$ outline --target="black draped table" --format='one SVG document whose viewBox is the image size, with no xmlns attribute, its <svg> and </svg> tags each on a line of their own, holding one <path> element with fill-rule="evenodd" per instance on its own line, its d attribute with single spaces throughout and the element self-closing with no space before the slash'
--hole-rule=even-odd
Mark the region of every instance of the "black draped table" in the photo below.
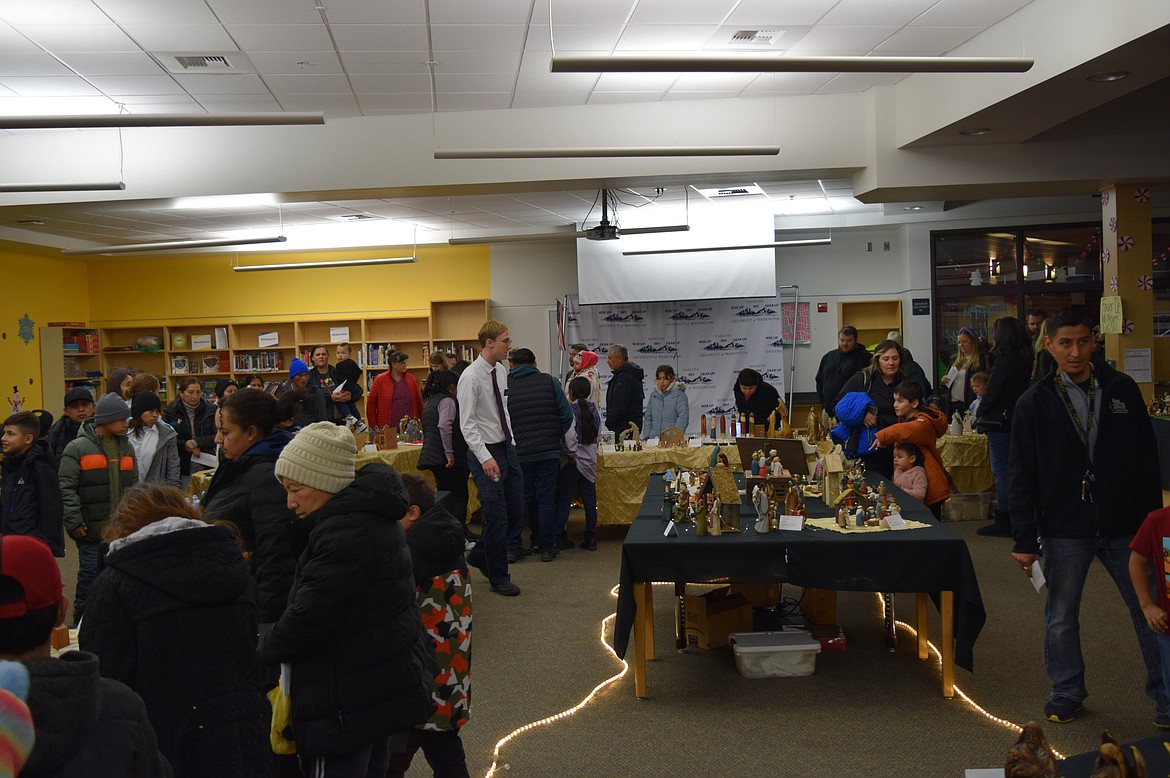
<svg viewBox="0 0 1170 778">
<path fill-rule="evenodd" d="M 646 659 L 653 659 L 653 611 L 651 582 L 696 583 L 789 583 L 813 589 L 917 594 L 919 658 L 927 659 L 926 601 L 929 595 L 936 603 L 942 622 L 943 695 L 953 697 L 953 664 L 972 670 L 973 648 L 986 616 L 969 551 L 963 538 L 935 520 L 929 510 L 887 481 L 906 518 L 928 523 L 929 527 L 894 531 L 846 534 L 820 528 L 759 534 L 750 528 L 756 519 L 753 505 L 742 505 L 741 532 L 714 537 L 695 537 L 693 524 L 678 525 L 679 532 L 664 536 L 663 485 L 661 474 L 652 476 L 641 508 L 624 541 L 613 645 L 620 658 L 625 656 L 632 630 L 635 646 L 634 674 L 637 697 L 646 697 Z M 831 516 L 833 512 L 818 498 L 806 500 L 810 518 Z"/>
</svg>

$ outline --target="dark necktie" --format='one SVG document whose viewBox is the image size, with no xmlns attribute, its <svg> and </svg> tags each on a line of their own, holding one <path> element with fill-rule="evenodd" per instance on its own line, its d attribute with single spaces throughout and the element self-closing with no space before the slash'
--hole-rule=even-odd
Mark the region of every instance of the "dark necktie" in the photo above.
<svg viewBox="0 0 1170 778">
<path fill-rule="evenodd" d="M 498 386 L 496 371 L 493 366 L 491 370 L 491 377 L 496 404 L 500 419 L 501 426 L 505 435 L 505 439 L 508 444 L 512 444 L 512 436 L 507 422 L 507 418 L 501 393 Z"/>
</svg>

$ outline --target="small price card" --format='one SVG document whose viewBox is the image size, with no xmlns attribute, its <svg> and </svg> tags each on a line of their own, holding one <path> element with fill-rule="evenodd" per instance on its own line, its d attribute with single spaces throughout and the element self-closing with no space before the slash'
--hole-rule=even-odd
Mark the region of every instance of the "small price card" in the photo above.
<svg viewBox="0 0 1170 778">
<path fill-rule="evenodd" d="M 602 444 L 600 448 L 602 453 L 615 453 L 617 450 L 616 444 Z"/>
<path fill-rule="evenodd" d="M 892 514 L 885 517 L 886 522 L 891 530 L 904 530 L 908 528 L 903 518 L 900 514 Z"/>
<path fill-rule="evenodd" d="M 799 515 L 783 515 L 778 518 L 778 529 L 784 531 L 801 531 L 803 525 L 804 517 Z"/>
</svg>

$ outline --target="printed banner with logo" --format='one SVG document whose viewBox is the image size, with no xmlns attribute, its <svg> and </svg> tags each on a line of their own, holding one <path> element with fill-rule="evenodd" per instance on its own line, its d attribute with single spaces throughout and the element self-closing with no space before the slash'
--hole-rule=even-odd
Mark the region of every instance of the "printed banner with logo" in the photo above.
<svg viewBox="0 0 1170 778">
<path fill-rule="evenodd" d="M 656 367 L 669 363 L 687 392 L 690 417 L 688 434 L 699 434 L 701 413 L 735 412 L 733 386 L 739 370 L 750 367 L 758 371 L 781 395 L 785 394 L 784 357 L 781 335 L 782 307 L 779 297 L 698 301 L 580 305 L 576 295 L 569 295 L 566 316 L 566 343 L 583 343 L 599 354 L 603 399 L 611 374 L 606 359 L 610 347 L 618 343 L 628 348 L 630 360 L 645 371 L 644 388 L 647 398 L 654 387 Z"/>
</svg>

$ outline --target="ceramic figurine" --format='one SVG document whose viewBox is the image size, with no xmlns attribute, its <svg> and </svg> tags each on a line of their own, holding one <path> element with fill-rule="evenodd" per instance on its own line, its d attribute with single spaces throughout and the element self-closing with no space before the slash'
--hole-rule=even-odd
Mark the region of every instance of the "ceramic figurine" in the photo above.
<svg viewBox="0 0 1170 778">
<path fill-rule="evenodd" d="M 849 523 L 848 518 L 848 508 L 843 504 L 838 506 L 836 514 L 836 522 L 839 527 L 846 529 Z"/>
<path fill-rule="evenodd" d="M 1030 721 L 1023 728 L 1017 741 L 1010 750 L 1004 768 L 1004 775 L 1009 778 L 1055 778 L 1059 775 L 1054 754 L 1040 726 L 1034 721 Z"/>
<path fill-rule="evenodd" d="M 707 414 L 700 414 L 700 439 L 707 439 Z"/>
<path fill-rule="evenodd" d="M 768 512 L 769 502 L 767 493 L 757 484 L 752 491 L 752 502 L 756 510 L 758 517 L 762 517 L 766 520 Z"/>
<path fill-rule="evenodd" d="M 784 474 L 784 469 L 779 457 L 774 457 L 771 461 L 769 468 L 769 475 L 775 477 L 782 477 Z"/>
</svg>

